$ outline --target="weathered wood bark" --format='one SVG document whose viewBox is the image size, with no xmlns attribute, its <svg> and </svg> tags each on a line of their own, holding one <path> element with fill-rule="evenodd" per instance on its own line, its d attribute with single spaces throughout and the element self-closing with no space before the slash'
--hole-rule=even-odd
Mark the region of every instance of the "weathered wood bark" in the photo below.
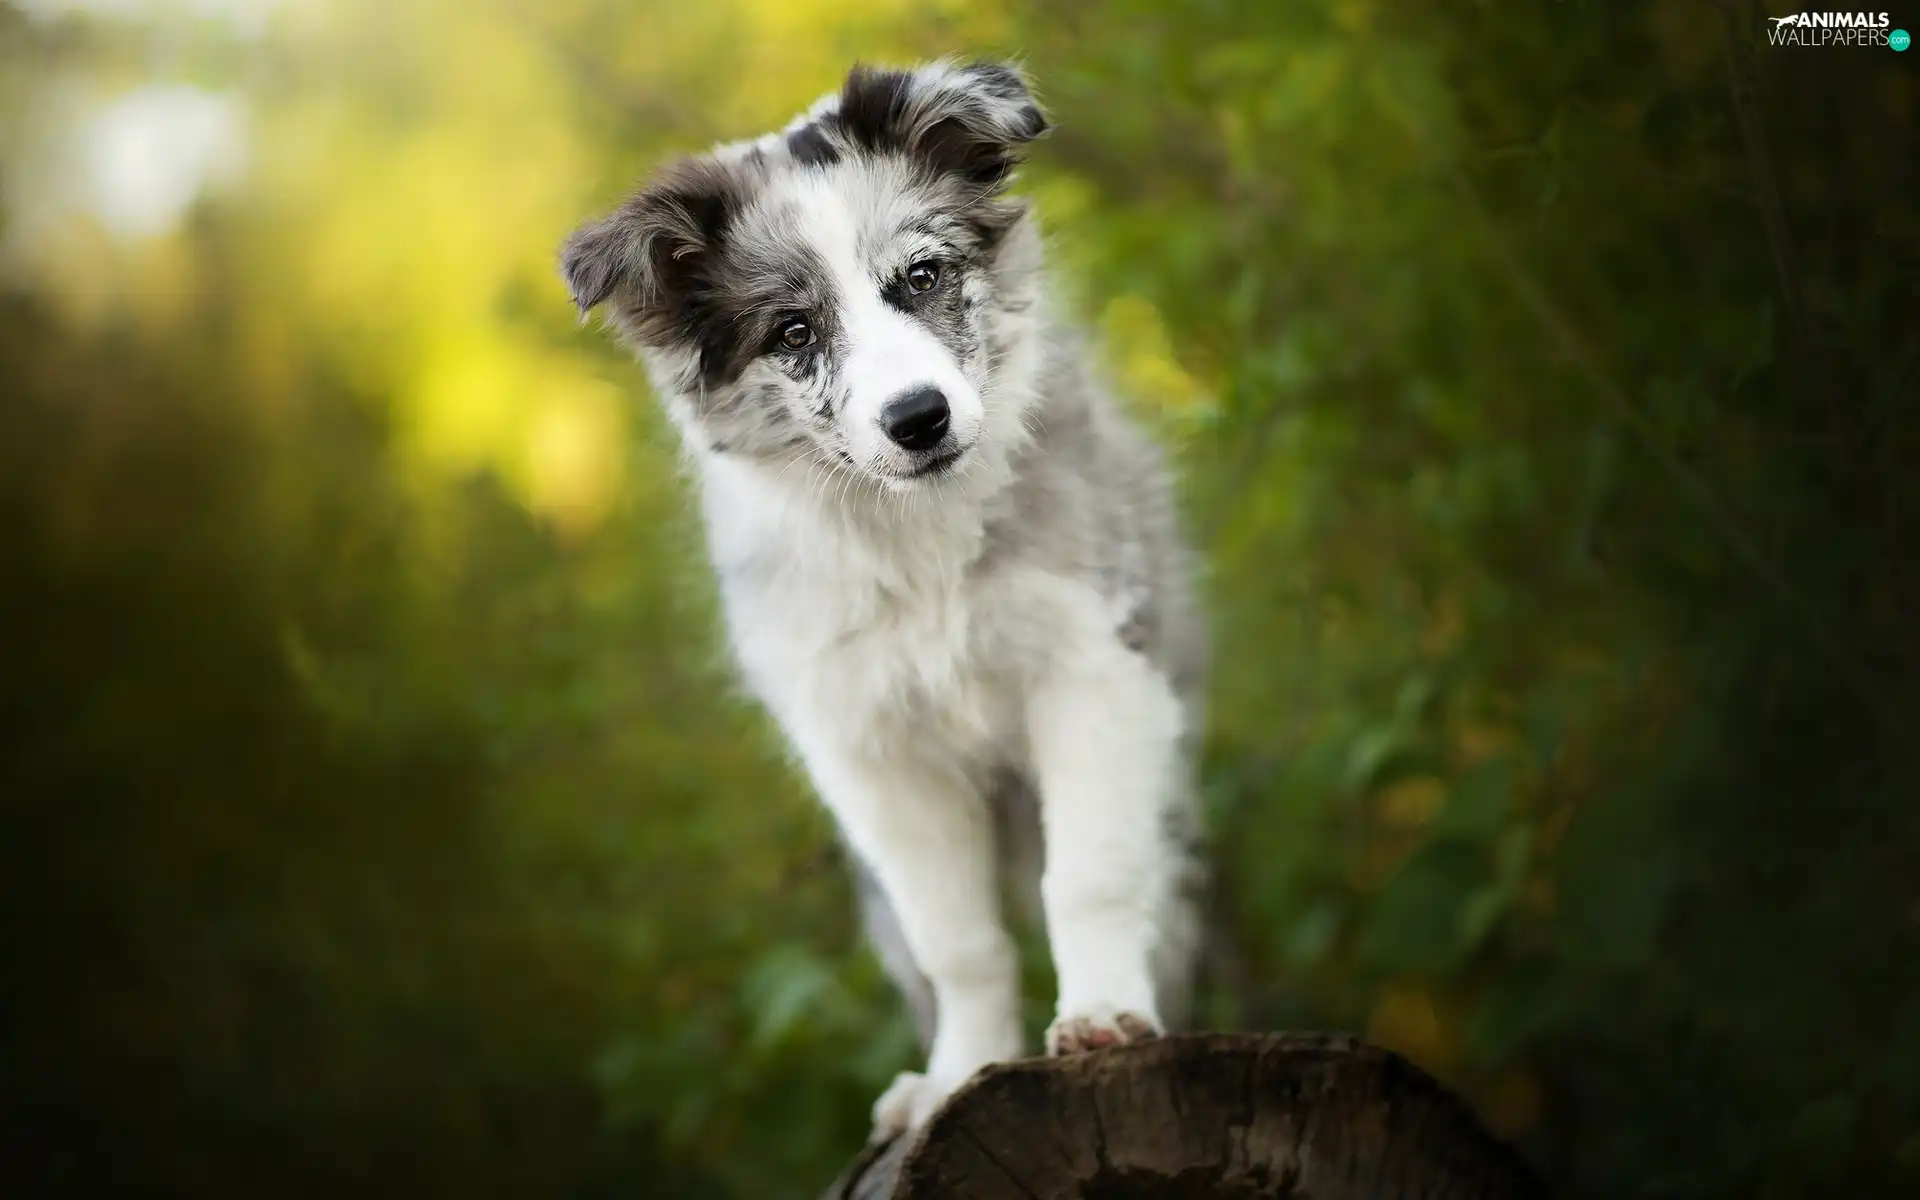
<svg viewBox="0 0 1920 1200">
<path fill-rule="evenodd" d="M 1070 1059 L 1030 1059 L 991 1068 L 949 1101 L 917 1137 L 867 1149 L 823 1200 L 1215 1200 L 1287 1197 L 1316 1200 L 1477 1200 L 1539 1197 L 1543 1190 L 1515 1154 L 1487 1133 L 1466 1106 L 1406 1060 L 1348 1037 L 1306 1034 L 1180 1036 Z"/>
</svg>

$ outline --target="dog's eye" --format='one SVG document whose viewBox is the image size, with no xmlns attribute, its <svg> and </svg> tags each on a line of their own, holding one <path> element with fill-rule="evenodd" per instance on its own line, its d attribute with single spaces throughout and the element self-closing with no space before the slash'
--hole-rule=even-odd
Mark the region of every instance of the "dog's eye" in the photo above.
<svg viewBox="0 0 1920 1200">
<path fill-rule="evenodd" d="M 778 332 L 778 339 L 783 346 L 791 350 L 804 349 L 813 344 L 815 336 L 811 327 L 804 319 L 794 318 L 782 325 Z"/>
<path fill-rule="evenodd" d="M 939 264 L 931 262 L 921 262 L 911 265 L 906 274 L 906 280 L 911 291 L 915 293 L 927 293 L 938 284 L 940 277 Z"/>
</svg>

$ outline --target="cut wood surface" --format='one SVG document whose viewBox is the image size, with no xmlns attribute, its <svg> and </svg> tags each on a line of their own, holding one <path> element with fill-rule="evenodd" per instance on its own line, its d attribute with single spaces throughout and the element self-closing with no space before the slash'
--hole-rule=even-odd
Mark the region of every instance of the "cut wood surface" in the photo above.
<svg viewBox="0 0 1920 1200">
<path fill-rule="evenodd" d="M 1465 1105 L 1408 1061 L 1350 1037 L 1319 1034 L 1187 1035 L 1065 1059 L 1029 1059 L 991 1067 L 947 1102 L 919 1135 L 866 1149 L 822 1200 L 1197 1200 L 1295 1197 L 1319 1200 L 1486 1200 L 1543 1196 L 1542 1188 L 1516 1154 L 1488 1133 Z"/>
</svg>

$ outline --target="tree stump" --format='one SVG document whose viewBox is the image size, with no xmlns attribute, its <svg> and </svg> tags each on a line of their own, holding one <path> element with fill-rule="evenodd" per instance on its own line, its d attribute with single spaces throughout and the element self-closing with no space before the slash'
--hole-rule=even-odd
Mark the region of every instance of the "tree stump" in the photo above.
<svg viewBox="0 0 1920 1200">
<path fill-rule="evenodd" d="M 1541 1186 L 1514 1152 L 1488 1134 L 1466 1106 L 1410 1062 L 1350 1037 L 1312 1034 L 1182 1035 L 1068 1059 L 1029 1059 L 991 1067 L 948 1101 L 917 1136 L 867 1148 L 822 1200 L 1230 1200 L 1283 1197 L 1317 1200 L 1514 1200 L 1544 1196 Z"/>
</svg>

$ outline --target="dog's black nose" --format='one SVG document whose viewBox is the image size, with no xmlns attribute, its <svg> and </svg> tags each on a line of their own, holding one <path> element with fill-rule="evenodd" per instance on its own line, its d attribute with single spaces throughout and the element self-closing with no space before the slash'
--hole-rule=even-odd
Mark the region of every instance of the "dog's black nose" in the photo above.
<svg viewBox="0 0 1920 1200">
<path fill-rule="evenodd" d="M 935 447 L 946 434 L 949 427 L 949 408 L 943 393 L 934 386 L 923 386 L 895 398 L 886 405 L 881 414 L 881 424 L 887 436 L 900 446 L 911 451 L 923 451 Z"/>
</svg>

